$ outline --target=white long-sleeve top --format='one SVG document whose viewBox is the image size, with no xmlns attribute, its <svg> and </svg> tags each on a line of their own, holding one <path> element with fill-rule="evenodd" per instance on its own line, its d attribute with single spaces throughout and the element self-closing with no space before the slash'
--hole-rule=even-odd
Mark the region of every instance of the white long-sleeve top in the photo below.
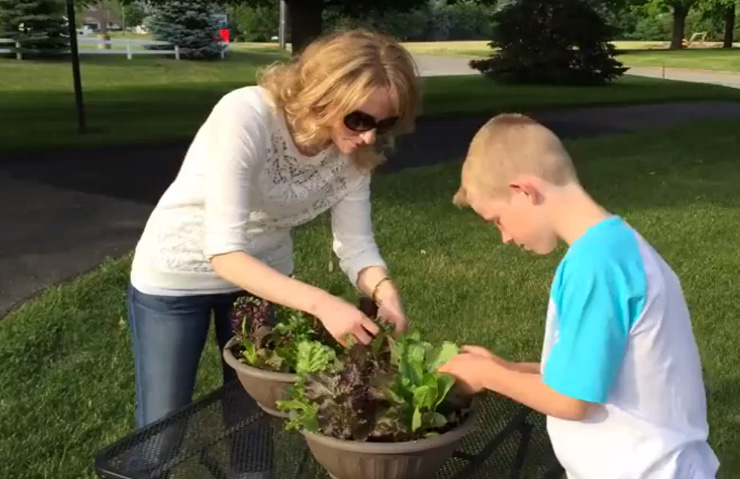
<svg viewBox="0 0 740 479">
<path fill-rule="evenodd" d="M 375 243 L 371 219 L 370 174 L 358 169 L 349 156 L 342 154 L 333 146 L 310 158 L 299 152 L 289 133 L 283 112 L 274 106 L 269 93 L 261 87 L 251 86 L 231 91 L 219 101 L 194 138 L 176 178 L 163 195 L 150 216 L 135 251 L 131 275 L 132 285 L 144 293 L 171 295 L 206 294 L 236 291 L 240 288 L 215 274 L 209 260 L 215 255 L 242 250 L 287 275 L 293 272 L 291 229 L 310 220 L 331 209 L 333 248 L 340 260 L 340 266 L 354 285 L 362 268 L 370 266 L 386 266 Z"/>
</svg>

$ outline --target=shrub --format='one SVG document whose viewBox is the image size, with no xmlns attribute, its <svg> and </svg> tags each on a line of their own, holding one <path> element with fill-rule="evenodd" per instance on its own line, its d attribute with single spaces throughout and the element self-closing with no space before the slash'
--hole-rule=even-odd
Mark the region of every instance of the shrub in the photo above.
<svg viewBox="0 0 740 479">
<path fill-rule="evenodd" d="M 154 39 L 160 41 L 166 41 L 179 46 L 182 58 L 195 59 L 214 58 L 220 55 L 219 21 L 213 15 L 215 11 L 211 3 L 192 0 L 179 0 L 175 1 L 169 1 L 153 7 L 153 13 L 147 20 L 148 27 L 152 33 Z"/>
<path fill-rule="evenodd" d="M 609 42 L 613 34 L 613 29 L 609 27 L 601 15 L 585 2 L 580 0 L 520 0 L 507 5 L 494 14 L 493 38 L 491 45 L 500 49 L 487 59 L 470 61 L 472 67 L 502 83 L 598 85 L 603 84 L 620 76 L 626 69 L 615 58 L 616 50 Z"/>
</svg>

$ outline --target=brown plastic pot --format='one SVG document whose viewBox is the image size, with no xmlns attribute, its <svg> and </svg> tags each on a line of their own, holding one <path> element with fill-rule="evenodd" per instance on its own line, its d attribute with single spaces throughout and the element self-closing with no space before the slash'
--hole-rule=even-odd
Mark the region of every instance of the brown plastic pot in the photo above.
<svg viewBox="0 0 740 479">
<path fill-rule="evenodd" d="M 232 350 L 238 342 L 235 337 L 228 341 L 223 351 L 223 356 L 227 364 L 235 370 L 239 380 L 246 391 L 257 403 L 260 408 L 268 414 L 276 417 L 287 418 L 289 413 L 277 409 L 277 401 L 289 399 L 288 388 L 293 385 L 297 377 L 295 374 L 269 371 L 260 369 L 244 364 L 236 358 Z"/>
<path fill-rule="evenodd" d="M 477 415 L 475 409 L 459 427 L 439 436 L 413 441 L 394 443 L 377 443 L 343 440 L 309 432 L 303 432 L 310 450 L 315 458 L 327 471 L 333 479 L 431 479 L 451 456 L 463 438 L 473 429 Z"/>
</svg>

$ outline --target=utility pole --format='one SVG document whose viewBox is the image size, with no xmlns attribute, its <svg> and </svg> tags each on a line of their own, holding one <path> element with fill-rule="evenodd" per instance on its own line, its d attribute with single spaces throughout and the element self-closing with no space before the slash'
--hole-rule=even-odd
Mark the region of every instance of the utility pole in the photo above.
<svg viewBox="0 0 740 479">
<path fill-rule="evenodd" d="M 74 83 L 74 87 L 78 126 L 79 133 L 84 133 L 86 129 L 80 72 L 79 57 L 75 16 L 74 0 L 66 0 L 68 27 L 70 41 L 71 55 Z"/>
<path fill-rule="evenodd" d="M 287 5 L 286 0 L 279 0 L 280 4 L 279 13 L 280 18 L 279 23 L 279 41 L 280 49 L 285 50 L 286 48 L 286 27 Z"/>
</svg>

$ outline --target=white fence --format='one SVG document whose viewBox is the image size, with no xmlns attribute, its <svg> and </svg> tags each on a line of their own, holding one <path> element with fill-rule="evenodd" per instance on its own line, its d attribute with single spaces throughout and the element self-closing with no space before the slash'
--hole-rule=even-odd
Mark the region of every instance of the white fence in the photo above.
<svg viewBox="0 0 740 479">
<path fill-rule="evenodd" d="M 174 51 L 170 49 L 145 49 L 143 45 L 172 45 L 171 43 L 163 41 L 147 40 L 132 40 L 128 39 L 116 40 L 106 40 L 94 38 L 78 38 L 78 44 L 80 47 L 89 46 L 97 46 L 98 50 L 81 48 L 78 49 L 80 55 L 91 54 L 120 55 L 125 54 L 129 60 L 133 59 L 134 54 L 139 55 L 170 55 L 174 54 L 176 60 L 180 60 L 180 47 L 174 44 Z M 115 47 L 126 47 L 124 48 L 106 48 L 106 46 Z"/>
<path fill-rule="evenodd" d="M 128 60 L 132 60 L 134 55 L 174 55 L 176 60 L 180 60 L 180 47 L 174 44 L 174 50 L 170 49 L 148 49 L 143 47 L 146 45 L 173 45 L 169 42 L 150 40 L 134 40 L 130 39 L 110 40 L 78 37 L 78 44 L 80 47 L 89 46 L 97 46 L 97 49 L 83 48 L 78 48 L 79 54 L 84 55 L 94 54 L 99 55 L 126 55 Z M 7 53 L 15 53 L 18 60 L 22 59 L 23 49 L 20 42 L 9 39 L 0 39 L 0 54 Z M 218 43 L 221 48 L 220 55 L 222 59 L 225 58 L 225 54 L 229 47 L 228 43 L 223 41 Z M 2 47 L 8 44 L 13 46 L 9 47 Z"/>
<path fill-rule="evenodd" d="M 12 53 L 16 53 L 16 58 L 20 60 L 22 56 L 20 49 L 20 43 L 10 39 L 0 39 L 0 54 Z M 3 47 L 3 45 L 8 45 L 9 43 L 13 47 Z"/>
</svg>

